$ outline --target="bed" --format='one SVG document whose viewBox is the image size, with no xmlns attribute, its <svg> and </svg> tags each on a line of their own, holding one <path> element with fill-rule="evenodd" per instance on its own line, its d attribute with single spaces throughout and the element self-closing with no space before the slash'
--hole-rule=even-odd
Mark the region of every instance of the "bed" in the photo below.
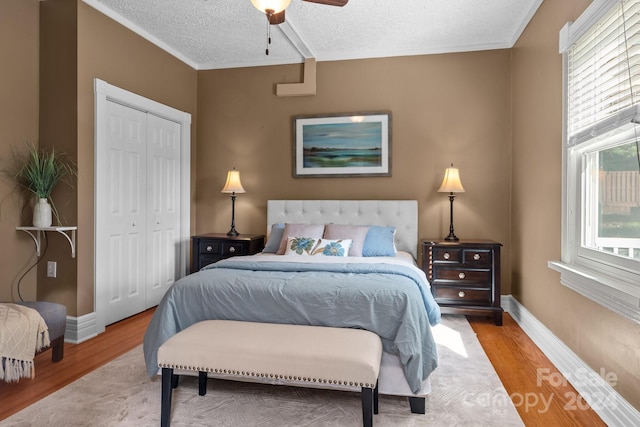
<svg viewBox="0 0 640 427">
<path fill-rule="evenodd" d="M 269 200 L 267 208 L 267 243 L 264 254 L 229 258 L 208 266 L 178 281 L 171 287 L 158 306 L 145 334 L 143 351 L 149 376 L 157 375 L 157 350 L 162 343 L 178 332 L 199 321 L 213 319 L 240 320 L 255 322 L 304 324 L 368 329 L 382 337 L 384 350 L 379 381 L 379 393 L 412 397 L 424 397 L 431 391 L 429 376 L 437 366 L 437 353 L 430 327 L 440 322 L 440 311 L 431 294 L 425 275 L 416 265 L 418 243 L 417 232 L 417 202 L 410 200 Z M 343 248 L 345 256 L 321 256 L 319 247 L 334 255 Z M 318 239 L 312 251 L 306 239 Z M 272 383 L 296 384 L 290 381 L 267 380 Z M 322 227 L 320 238 L 311 234 L 319 232 L 317 227 Z"/>
</svg>

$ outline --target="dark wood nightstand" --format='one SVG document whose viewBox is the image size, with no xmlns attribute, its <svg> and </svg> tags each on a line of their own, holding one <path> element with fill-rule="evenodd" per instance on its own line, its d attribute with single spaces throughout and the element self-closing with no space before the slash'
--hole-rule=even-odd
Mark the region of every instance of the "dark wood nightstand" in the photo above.
<svg viewBox="0 0 640 427">
<path fill-rule="evenodd" d="M 475 315 L 482 314 L 493 316 L 496 325 L 502 326 L 502 315 L 503 311 L 500 305 L 500 250 L 501 244 L 490 240 L 469 240 L 454 242 L 439 240 L 422 239 L 421 242 L 423 251 L 422 266 L 430 282 L 432 292 L 443 313 L 451 313 Z"/>
<path fill-rule="evenodd" d="M 191 273 L 199 271 L 202 267 L 220 260 L 234 256 L 245 255 L 252 255 L 261 251 L 264 247 L 265 235 L 259 235 L 241 234 L 237 236 L 228 236 L 224 233 L 210 233 L 200 235 L 192 236 Z"/>
</svg>

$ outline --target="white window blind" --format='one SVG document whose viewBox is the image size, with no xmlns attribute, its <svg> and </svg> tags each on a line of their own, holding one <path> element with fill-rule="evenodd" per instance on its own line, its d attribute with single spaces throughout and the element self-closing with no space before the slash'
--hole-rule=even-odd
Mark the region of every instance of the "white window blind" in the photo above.
<svg viewBox="0 0 640 427">
<path fill-rule="evenodd" d="M 637 110 L 630 108 L 639 103 L 640 93 L 640 0 L 621 0 L 618 6 L 614 7 L 595 25 L 574 43 L 568 53 L 568 144 L 572 146 L 594 137 L 622 124 L 621 122 L 637 121 Z"/>
</svg>

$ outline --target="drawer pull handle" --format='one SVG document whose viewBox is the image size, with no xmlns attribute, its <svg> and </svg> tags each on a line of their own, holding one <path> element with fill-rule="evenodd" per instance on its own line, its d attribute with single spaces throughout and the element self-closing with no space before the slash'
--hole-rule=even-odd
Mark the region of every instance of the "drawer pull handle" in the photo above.
<svg viewBox="0 0 640 427">
<path fill-rule="evenodd" d="M 207 252 L 211 252 L 213 250 L 212 245 L 211 247 L 210 245 L 206 247 Z"/>
<path fill-rule="evenodd" d="M 465 297 L 465 293 L 464 291 L 460 291 L 458 294 L 458 295 L 460 298 L 464 298 Z"/>
<path fill-rule="evenodd" d="M 477 261 L 478 260 L 480 260 L 480 254 L 476 253 L 475 255 L 474 253 L 473 259 Z"/>
<path fill-rule="evenodd" d="M 446 260 L 450 259 L 450 255 L 447 251 L 447 253 L 444 253 L 443 258 Z"/>
<path fill-rule="evenodd" d="M 466 276 L 464 272 L 460 272 L 458 275 L 458 276 L 460 279 L 464 279 Z"/>
<path fill-rule="evenodd" d="M 229 251 L 230 253 L 234 253 L 236 251 L 235 247 L 230 247 Z"/>
</svg>

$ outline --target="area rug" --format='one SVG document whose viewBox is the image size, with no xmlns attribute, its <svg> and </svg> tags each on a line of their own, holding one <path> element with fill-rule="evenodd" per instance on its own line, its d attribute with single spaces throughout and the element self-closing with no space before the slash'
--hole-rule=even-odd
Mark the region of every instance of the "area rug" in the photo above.
<svg viewBox="0 0 640 427">
<path fill-rule="evenodd" d="M 466 319 L 462 316 L 443 316 L 443 322 L 434 329 L 439 355 L 439 368 L 431 375 L 432 391 L 426 401 L 426 415 L 410 414 L 407 398 L 379 395 L 379 414 L 374 416 L 374 426 L 523 426 L 522 421 Z M 182 379 L 173 393 L 172 426 L 362 426 L 361 402 L 359 393 L 245 383 L 209 379 L 206 396 L 198 396 L 197 377 Z M 147 376 L 140 346 L 1 422 L 0 426 L 24 427 L 31 426 L 158 426 L 160 422 L 160 378 L 151 379 Z"/>
</svg>

